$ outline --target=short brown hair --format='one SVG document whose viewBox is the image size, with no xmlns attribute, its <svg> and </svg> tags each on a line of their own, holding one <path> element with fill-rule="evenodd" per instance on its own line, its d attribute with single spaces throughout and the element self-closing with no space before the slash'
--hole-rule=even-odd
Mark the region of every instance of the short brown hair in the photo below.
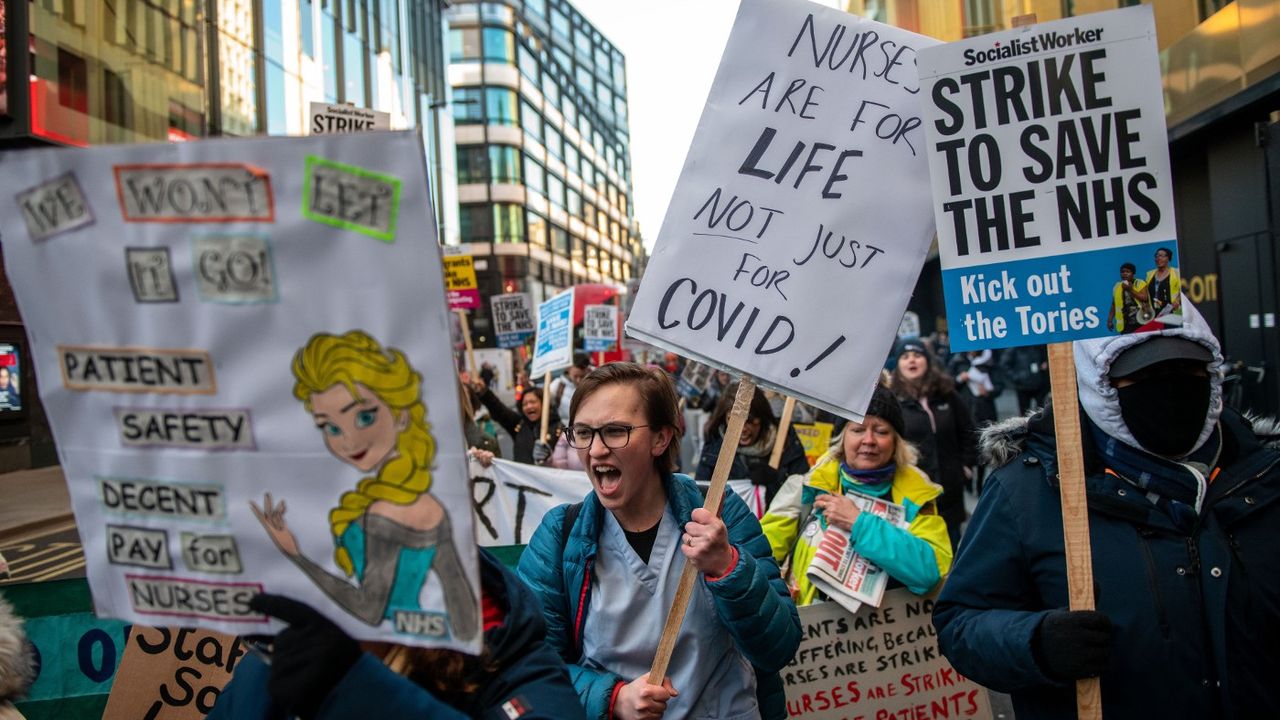
<svg viewBox="0 0 1280 720">
<path fill-rule="evenodd" d="M 602 366 L 592 371 L 579 382 L 571 400 L 569 421 L 572 425 L 582 403 L 599 389 L 612 384 L 626 384 L 634 387 L 639 393 L 650 429 L 656 430 L 669 426 L 673 431 L 673 437 L 665 452 L 655 458 L 655 465 L 660 472 L 673 472 L 677 465 L 683 426 L 680 422 L 677 395 L 674 384 L 666 373 L 656 368 L 647 368 L 632 362 L 613 362 Z"/>
</svg>

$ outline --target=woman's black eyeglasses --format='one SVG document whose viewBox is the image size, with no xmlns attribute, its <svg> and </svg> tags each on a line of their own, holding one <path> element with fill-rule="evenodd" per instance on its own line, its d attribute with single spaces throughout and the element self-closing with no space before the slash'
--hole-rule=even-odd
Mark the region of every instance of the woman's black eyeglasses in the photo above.
<svg viewBox="0 0 1280 720">
<path fill-rule="evenodd" d="M 605 447 L 611 449 L 621 449 L 629 443 L 631 433 L 634 429 L 649 427 L 649 425 L 637 425 L 609 424 L 596 428 L 583 424 L 576 424 L 563 431 L 570 447 L 577 449 L 589 449 L 595 436 L 599 435 Z"/>
</svg>

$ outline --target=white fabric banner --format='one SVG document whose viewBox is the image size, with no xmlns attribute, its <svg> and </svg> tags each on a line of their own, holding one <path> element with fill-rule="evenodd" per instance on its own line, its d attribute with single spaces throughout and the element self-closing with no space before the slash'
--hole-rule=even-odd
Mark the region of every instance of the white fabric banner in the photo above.
<svg viewBox="0 0 1280 720">
<path fill-rule="evenodd" d="M 914 65 L 917 51 L 938 41 L 809 2 L 790 0 L 743 0 L 691 147 L 627 323 L 628 334 L 680 354 L 753 377 L 757 383 L 845 416 L 862 417 L 934 235 L 922 118 L 924 110 Z"/>
<path fill-rule="evenodd" d="M 563 470 L 496 459 L 488 469 L 472 458 L 470 466 L 477 540 L 480 545 L 489 547 L 527 544 L 547 512 L 560 505 L 581 502 L 593 489 L 584 471 Z M 758 519 L 768 509 L 764 504 L 764 488 L 752 485 L 751 480 L 729 480 L 728 484 L 748 505 Z"/>
<path fill-rule="evenodd" d="M 13 204 L 0 217 L 5 264 L 26 323 L 43 401 L 59 444 L 98 613 L 146 625 L 183 624 L 236 634 L 270 632 L 269 620 L 246 607 L 250 596 L 266 590 L 310 603 L 356 637 L 476 651 L 480 648 L 479 589 L 456 380 L 439 369 L 453 367 L 442 269 L 420 141 L 416 133 L 361 133 L 300 138 L 261 138 L 6 153 L 0 175 L 0 201 Z M 417 575 L 403 572 L 398 557 L 414 555 Z"/>
</svg>

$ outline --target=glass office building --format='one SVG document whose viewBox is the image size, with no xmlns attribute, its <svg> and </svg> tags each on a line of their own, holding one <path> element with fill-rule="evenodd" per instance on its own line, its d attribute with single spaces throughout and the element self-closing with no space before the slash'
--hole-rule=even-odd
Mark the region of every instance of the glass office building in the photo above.
<svg viewBox="0 0 1280 720">
<path fill-rule="evenodd" d="M 453 143 L 440 134 L 448 128 L 444 0 L 0 0 L 0 149 L 50 145 L 85 146 L 98 144 L 188 140 L 215 135 L 306 135 L 310 101 L 342 102 L 391 112 L 393 128 L 423 127 L 433 179 L 444 179 L 437 192 L 451 198 L 452 167 L 444 174 L 437 149 Z M 16 423 L 0 417 L 0 472 L 25 466 L 10 450 L 11 440 L 21 439 L 30 464 L 54 463 L 51 440 L 38 403 Z M 8 330 L 22 337 L 21 320 L 8 283 L 0 275 L 0 340 Z M 437 194 L 436 207 L 448 207 Z"/>
<path fill-rule="evenodd" d="M 11 146 L 41 141 L 68 145 L 189 139 L 214 135 L 305 134 L 309 101 L 345 102 L 392 113 L 393 127 L 431 126 L 433 106 L 445 103 L 444 34 L 439 0 L 28 0 L 0 0 L 0 10 L 5 18 L 4 101 L 0 106 L 0 143 Z M 28 54 L 7 51 L 28 46 Z"/>
<path fill-rule="evenodd" d="M 456 143 L 460 241 L 475 258 L 482 297 L 505 292 L 530 292 L 537 302 L 570 285 L 585 283 L 623 284 L 634 276 L 643 253 L 633 212 L 625 64 L 624 56 L 570 4 L 561 0 L 510 0 L 506 2 L 456 2 L 445 15 L 449 26 L 449 77 Z M 485 307 L 473 319 L 479 344 L 491 344 Z"/>
</svg>

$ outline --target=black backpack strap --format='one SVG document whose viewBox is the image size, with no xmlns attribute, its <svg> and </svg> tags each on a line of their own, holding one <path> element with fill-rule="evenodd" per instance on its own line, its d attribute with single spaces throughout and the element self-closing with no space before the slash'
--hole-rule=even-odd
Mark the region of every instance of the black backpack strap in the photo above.
<svg viewBox="0 0 1280 720">
<path fill-rule="evenodd" d="M 583 502 L 577 502 L 567 506 L 563 521 L 561 535 L 561 546 L 562 556 L 567 543 L 570 532 L 578 517 L 582 508 Z"/>
</svg>

